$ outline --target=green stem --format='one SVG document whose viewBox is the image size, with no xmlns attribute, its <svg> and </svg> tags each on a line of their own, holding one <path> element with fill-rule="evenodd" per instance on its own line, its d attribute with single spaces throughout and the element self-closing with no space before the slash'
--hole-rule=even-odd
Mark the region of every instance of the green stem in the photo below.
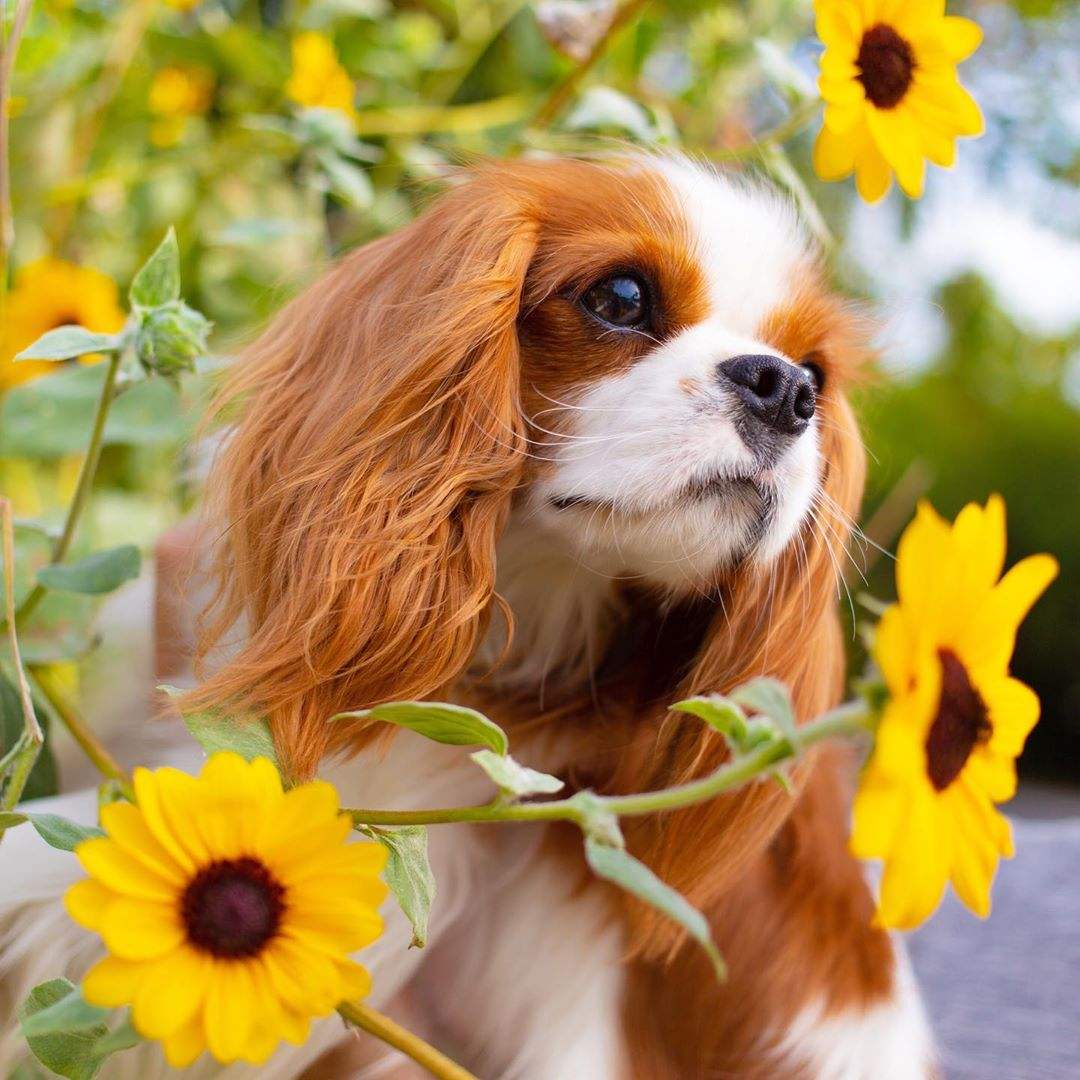
<svg viewBox="0 0 1080 1080">
<path fill-rule="evenodd" d="M 11 202 L 10 170 L 9 118 L 12 80 L 19 47 L 31 9 L 31 0 L 17 0 L 10 34 L 5 36 L 0 54 L 0 326 L 5 319 L 10 255 L 14 240 L 14 225 Z M 0 17 L 6 27 L 7 3 L 0 0 Z"/>
<path fill-rule="evenodd" d="M 446 1080 L 478 1080 L 475 1076 L 412 1033 L 385 1015 L 359 1002 L 348 1002 L 338 1007 L 339 1014 L 350 1024 L 373 1035 L 388 1045 L 402 1052 L 425 1069 L 433 1076 Z"/>
<path fill-rule="evenodd" d="M 586 801 L 580 794 L 556 801 L 505 805 L 491 805 L 408 811 L 347 809 L 357 824 L 393 826 L 439 824 L 461 822 L 490 823 L 512 821 L 570 821 L 583 826 L 589 815 L 605 811 L 618 817 L 635 816 L 678 809 L 706 801 L 735 789 L 822 741 L 840 737 L 848 737 L 870 730 L 873 717 L 871 709 L 864 701 L 858 700 L 840 706 L 798 729 L 792 738 L 773 740 L 700 779 L 667 789 L 630 795 L 602 796 L 588 793 Z"/>
<path fill-rule="evenodd" d="M 121 361 L 121 352 L 114 352 L 109 356 L 105 378 L 95 413 L 88 449 L 82 465 L 73 497 L 67 513 L 62 532 L 54 547 L 49 565 L 61 564 L 70 549 L 79 521 L 87 503 L 100 459 L 106 422 L 111 404 L 115 396 L 117 380 Z M 39 604 L 45 593 L 45 587 L 36 583 L 15 612 L 15 620 L 20 623 L 26 620 Z"/>
<path fill-rule="evenodd" d="M 530 126 L 541 129 L 547 127 L 557 119 L 574 95 L 585 77 L 599 61 L 618 32 L 638 17 L 648 5 L 651 0 L 627 0 L 616 12 L 604 33 L 595 43 L 587 56 L 579 63 L 570 69 L 566 74 L 552 89 L 534 114 Z"/>
<path fill-rule="evenodd" d="M 0 764 L 0 783 L 5 771 L 9 773 L 8 782 L 2 789 L 0 809 L 9 810 L 18 803 L 43 744 L 44 737 L 36 716 L 19 648 L 14 612 L 14 534 L 12 508 L 9 500 L 0 498 L 0 524 L 2 528 L 3 572 L 7 629 L 23 718 L 23 731 L 15 745 Z M 4 832 L 0 828 L 0 839 Z"/>
<path fill-rule="evenodd" d="M 795 107 L 784 120 L 755 136 L 744 145 L 730 148 L 704 149 L 704 153 L 711 160 L 723 162 L 733 162 L 749 160 L 759 155 L 764 148 L 781 145 L 789 139 L 803 130 L 814 118 L 820 110 L 821 102 L 819 98 L 812 98 Z"/>
<path fill-rule="evenodd" d="M 115 780 L 126 797 L 134 801 L 134 795 L 129 778 L 120 765 L 100 741 L 60 690 L 54 685 L 47 669 L 40 666 L 31 665 L 29 671 L 33 684 L 80 748 L 103 776 Z"/>
</svg>

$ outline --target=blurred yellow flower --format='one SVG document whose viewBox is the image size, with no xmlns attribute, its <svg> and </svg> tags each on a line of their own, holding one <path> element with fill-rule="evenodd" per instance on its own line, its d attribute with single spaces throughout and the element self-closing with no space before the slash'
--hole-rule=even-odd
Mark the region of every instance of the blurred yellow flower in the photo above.
<svg viewBox="0 0 1080 1080">
<path fill-rule="evenodd" d="M 156 146 L 165 147 L 173 145 L 180 140 L 186 128 L 188 117 L 205 114 L 210 105 L 213 89 L 213 74 L 204 68 L 191 66 L 172 66 L 163 68 L 156 73 L 151 84 L 148 97 L 149 109 L 156 118 L 151 128 L 151 140 Z"/>
<path fill-rule="evenodd" d="M 936 909 L 949 879 L 965 904 L 982 917 L 990 912 L 990 887 L 1000 857 L 1012 857 L 1011 826 L 992 804 L 1012 798 L 1016 787 L 1015 760 L 1039 715 L 1039 700 L 1032 690 L 1008 674 L 1018 625 L 1057 573 L 1057 562 L 1047 554 L 1026 557 L 1001 578 L 1006 548 L 1004 503 L 994 495 L 984 507 L 969 503 L 951 525 L 924 503 L 900 540 L 897 562 L 898 603 L 887 608 L 877 629 L 874 653 L 890 694 L 855 801 L 852 847 L 857 856 L 885 860 L 877 918 L 882 926 L 913 929 Z"/>
<path fill-rule="evenodd" d="M 0 343 L 0 391 L 53 369 L 54 365 L 47 361 L 12 362 L 12 357 L 48 331 L 64 324 L 77 324 L 95 332 L 112 333 L 122 329 L 125 319 L 116 285 L 110 278 L 93 268 L 77 266 L 59 259 L 46 257 L 24 265 L 17 273 L 7 301 L 6 321 Z M 87 362 L 101 357 L 84 358 Z"/>
<path fill-rule="evenodd" d="M 230 751 L 212 755 L 197 778 L 170 768 L 135 770 L 136 805 L 118 801 L 101 809 L 101 823 L 108 836 L 83 841 L 75 851 L 90 877 L 69 888 L 64 903 L 75 921 L 101 935 L 110 954 L 86 974 L 82 990 L 87 1001 L 109 1008 L 132 1003 L 132 1023 L 144 1037 L 160 1040 L 171 1066 L 186 1067 L 207 1048 L 220 1061 L 265 1062 L 282 1038 L 297 1045 L 305 1042 L 311 1018 L 328 1014 L 342 1001 L 367 995 L 370 974 L 347 955 L 373 942 L 383 931 L 378 909 L 388 890 L 378 877 L 385 863 L 386 850 L 373 842 L 346 843 L 353 823 L 339 809 L 336 790 L 320 780 L 284 792 L 276 768 L 263 757 L 249 763 Z"/>
<path fill-rule="evenodd" d="M 353 119 L 357 115 L 354 104 L 355 90 L 354 83 L 338 60 L 332 41 L 325 35 L 310 30 L 297 35 L 292 42 L 292 72 L 284 91 L 295 102 L 306 107 L 318 107 L 341 110 Z"/>
<path fill-rule="evenodd" d="M 979 27 L 968 19 L 945 16 L 945 0 L 815 0 L 817 34 L 826 47 L 820 65 L 819 90 L 825 102 L 824 122 L 814 148 L 814 169 L 823 180 L 840 180 L 855 171 L 858 192 L 868 203 L 882 198 L 891 186 L 893 171 L 906 195 L 917 199 L 923 192 L 926 159 L 947 168 L 955 162 L 955 138 L 981 134 L 984 124 L 978 105 L 957 79 L 956 65 L 977 50 L 983 36 Z"/>
<path fill-rule="evenodd" d="M 167 6 L 180 11 L 190 11 L 198 7 L 202 0 L 164 0 Z"/>
</svg>

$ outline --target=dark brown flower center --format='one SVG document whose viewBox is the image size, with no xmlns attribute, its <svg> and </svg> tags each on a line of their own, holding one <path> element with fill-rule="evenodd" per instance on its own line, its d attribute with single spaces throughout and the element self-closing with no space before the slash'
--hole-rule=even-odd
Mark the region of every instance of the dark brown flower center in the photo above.
<svg viewBox="0 0 1080 1080">
<path fill-rule="evenodd" d="M 181 904 L 182 917 L 190 943 L 218 957 L 237 958 L 256 956 L 277 931 L 284 908 L 284 889 L 261 862 L 249 857 L 212 862 L 195 876 L 184 891 Z"/>
<path fill-rule="evenodd" d="M 912 82 L 915 65 L 914 55 L 909 43 L 888 25 L 878 24 L 867 30 L 863 35 L 856 62 L 859 72 L 858 77 L 864 88 L 867 97 L 878 109 L 890 109 L 896 106 L 903 98 Z"/>
<path fill-rule="evenodd" d="M 953 652 L 947 649 L 940 649 L 938 653 L 942 668 L 942 683 L 938 710 L 926 740 L 927 768 L 929 779 L 936 790 L 941 791 L 947 788 L 960 773 L 976 745 L 986 740 L 991 731 L 986 705 L 973 685 L 963 664 Z"/>
</svg>

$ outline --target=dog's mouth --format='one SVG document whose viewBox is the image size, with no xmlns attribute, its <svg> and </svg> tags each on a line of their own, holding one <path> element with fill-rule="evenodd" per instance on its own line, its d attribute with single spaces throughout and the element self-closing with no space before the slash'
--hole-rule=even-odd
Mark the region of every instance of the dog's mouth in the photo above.
<svg viewBox="0 0 1080 1080">
<path fill-rule="evenodd" d="M 566 511 L 574 509 L 605 510 L 640 517 L 659 511 L 669 511 L 679 506 L 695 505 L 712 500 L 719 500 L 735 508 L 755 510 L 763 522 L 771 516 L 777 501 L 777 493 L 771 477 L 766 474 L 737 474 L 718 470 L 693 479 L 668 498 L 646 508 L 626 506 L 616 498 L 599 497 L 588 495 L 553 495 L 548 498 L 548 504 L 557 511 Z"/>
</svg>

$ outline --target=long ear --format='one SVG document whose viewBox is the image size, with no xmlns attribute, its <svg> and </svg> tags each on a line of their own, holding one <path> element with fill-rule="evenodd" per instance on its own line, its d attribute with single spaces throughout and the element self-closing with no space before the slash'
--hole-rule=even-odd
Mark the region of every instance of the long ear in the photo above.
<svg viewBox="0 0 1080 1080">
<path fill-rule="evenodd" d="M 838 702 L 844 687 L 844 651 L 837 609 L 840 576 L 853 523 L 858 512 L 864 481 L 864 454 L 851 408 L 838 393 L 828 403 L 828 422 L 822 427 L 822 459 L 826 464 L 814 517 L 795 544 L 767 571 L 745 567 L 725 589 L 725 606 L 716 614 L 696 662 L 681 690 L 682 696 L 728 691 L 756 676 L 769 675 L 784 681 L 791 689 L 798 719 L 805 722 Z M 629 837 L 634 851 L 702 910 L 712 911 L 736 881 L 766 849 L 798 802 L 776 784 L 762 782 L 720 799 L 681 811 L 633 823 Z M 719 767 L 728 755 L 723 742 L 711 730 L 687 725 L 682 716 L 677 723 L 666 725 L 660 746 L 649 744 L 647 758 L 656 765 L 649 787 L 690 779 Z M 685 938 L 667 921 L 644 907 L 633 911 L 633 948 L 643 957 L 671 956 Z"/>
<path fill-rule="evenodd" d="M 507 194 L 480 178 L 453 190 L 410 227 L 356 251 L 284 310 L 248 352 L 215 405 L 219 412 L 243 407 L 212 477 L 211 511 L 220 527 L 217 601 L 206 627 L 203 656 L 230 637 L 244 636 L 234 655 L 191 696 L 191 703 L 236 705 L 269 714 L 279 749 L 295 774 L 309 774 L 331 742 L 326 721 L 338 710 L 433 693 L 461 670 L 473 651 L 494 602 L 494 546 L 520 475 L 524 452 L 515 325 L 524 277 L 535 246 L 536 228 Z"/>
</svg>

